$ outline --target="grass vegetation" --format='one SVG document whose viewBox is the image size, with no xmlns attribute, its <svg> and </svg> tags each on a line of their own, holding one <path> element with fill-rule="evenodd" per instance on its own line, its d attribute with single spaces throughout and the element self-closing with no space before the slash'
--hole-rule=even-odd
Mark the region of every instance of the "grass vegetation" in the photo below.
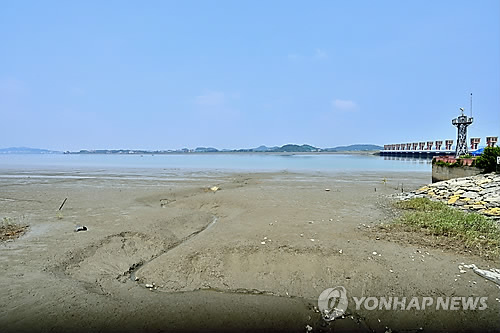
<svg viewBox="0 0 500 333">
<path fill-rule="evenodd" d="M 500 257 L 500 227 L 498 223 L 485 216 L 475 213 L 464 212 L 450 207 L 443 203 L 431 201 L 427 198 L 414 198 L 409 200 L 396 202 L 395 206 L 403 211 L 402 213 L 389 228 L 401 228 L 406 231 L 421 232 L 428 235 L 443 237 L 454 242 L 458 246 L 477 254 L 491 258 L 496 257 Z"/>
<path fill-rule="evenodd" d="M 457 162 L 451 163 L 446 162 L 442 161 L 439 161 L 433 160 L 433 164 L 438 165 L 436 166 L 453 167 L 458 167 L 462 166 L 462 164 L 460 160 L 455 161 Z"/>
</svg>

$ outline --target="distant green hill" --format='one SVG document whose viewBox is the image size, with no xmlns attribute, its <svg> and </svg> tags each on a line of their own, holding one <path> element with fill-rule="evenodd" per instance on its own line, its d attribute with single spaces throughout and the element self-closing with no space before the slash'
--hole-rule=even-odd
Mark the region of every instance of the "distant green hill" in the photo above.
<svg viewBox="0 0 500 333">
<path fill-rule="evenodd" d="M 219 151 L 215 148 L 209 147 L 198 147 L 193 151 L 198 152 L 217 152 Z"/>
<path fill-rule="evenodd" d="M 341 146 L 336 146 L 338 147 L 323 149 L 326 151 L 335 151 L 339 152 L 346 151 L 368 151 L 381 150 L 383 147 L 377 145 L 369 144 L 353 144 L 355 145 Z"/>
<path fill-rule="evenodd" d="M 320 151 L 320 149 L 307 144 L 299 145 L 291 144 L 287 144 L 280 147 L 272 149 L 271 151 L 274 152 L 311 152 Z"/>
<path fill-rule="evenodd" d="M 262 145 L 256 148 L 252 148 L 251 151 L 256 152 L 266 152 L 275 151 L 273 150 L 280 148 L 278 147 L 268 147 L 264 145 Z"/>
</svg>

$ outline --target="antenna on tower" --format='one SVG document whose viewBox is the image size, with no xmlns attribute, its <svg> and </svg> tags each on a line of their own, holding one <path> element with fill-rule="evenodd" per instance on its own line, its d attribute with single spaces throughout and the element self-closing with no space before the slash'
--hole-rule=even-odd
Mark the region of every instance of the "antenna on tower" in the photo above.
<svg viewBox="0 0 500 333">
<path fill-rule="evenodd" d="M 472 92 L 470 95 L 470 108 L 471 118 L 472 116 Z"/>
</svg>

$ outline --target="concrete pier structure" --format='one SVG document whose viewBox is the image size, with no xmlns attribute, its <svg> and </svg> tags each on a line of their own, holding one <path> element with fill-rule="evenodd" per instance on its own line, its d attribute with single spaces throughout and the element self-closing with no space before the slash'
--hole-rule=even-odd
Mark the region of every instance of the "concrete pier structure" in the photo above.
<svg viewBox="0 0 500 333">
<path fill-rule="evenodd" d="M 452 119 L 452 125 L 457 127 L 457 142 L 453 150 L 453 146 L 454 140 L 448 139 L 444 141 L 444 149 L 442 149 L 443 144 L 443 140 L 414 142 L 410 143 L 390 144 L 384 145 L 384 149 L 380 151 L 380 155 L 385 156 L 421 157 L 446 156 L 450 158 L 458 159 L 461 158 L 463 163 L 463 157 L 468 157 L 469 149 L 467 142 L 467 127 L 471 125 L 474 119 L 465 115 L 463 108 L 460 107 L 461 115 L 454 119 Z M 470 151 L 477 151 L 481 140 L 481 138 L 474 137 L 470 139 Z M 495 147 L 498 141 L 498 137 L 490 136 L 486 138 L 487 147 Z M 471 116 L 472 114 L 472 93 L 471 95 Z"/>
<path fill-rule="evenodd" d="M 451 150 L 453 144 L 453 140 L 446 140 L 445 143 L 445 150 Z"/>
<path fill-rule="evenodd" d="M 470 140 L 471 144 L 470 148 L 471 150 L 475 150 L 478 149 L 478 146 L 480 142 L 480 138 L 471 138 Z"/>
<path fill-rule="evenodd" d="M 486 137 L 486 142 L 488 147 L 495 147 L 495 145 L 496 145 L 498 141 L 498 137 L 493 137 L 489 136 L 491 137 Z"/>
<path fill-rule="evenodd" d="M 385 156 L 392 156 L 415 157 L 428 158 L 436 156 L 455 156 L 457 150 L 452 148 L 455 140 L 449 139 L 447 140 L 426 141 L 400 144 L 388 144 L 384 145 L 384 149 L 380 151 L 380 155 Z M 470 138 L 470 150 L 473 151 L 477 150 L 481 140 L 480 138 Z M 489 147 L 494 147 L 498 141 L 498 137 L 486 137 L 486 142 Z M 444 150 L 443 147 L 443 141 L 444 143 Z"/>
<path fill-rule="evenodd" d="M 441 140 L 437 140 L 439 141 L 435 141 L 435 150 L 441 150 L 442 144 L 443 146 L 443 141 Z"/>
</svg>

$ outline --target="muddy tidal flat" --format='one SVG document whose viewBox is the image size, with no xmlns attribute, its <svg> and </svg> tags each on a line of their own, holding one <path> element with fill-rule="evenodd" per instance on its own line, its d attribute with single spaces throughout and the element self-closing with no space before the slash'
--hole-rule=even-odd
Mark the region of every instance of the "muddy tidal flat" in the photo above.
<svg viewBox="0 0 500 333">
<path fill-rule="evenodd" d="M 494 332 L 500 330 L 500 290 L 497 285 L 469 271 L 460 273 L 458 265 L 472 263 L 484 269 L 500 266 L 495 261 L 409 241 L 374 231 L 380 223 L 390 223 L 394 216 L 388 196 L 406 190 L 415 190 L 430 182 L 430 174 L 423 172 L 301 172 L 234 173 L 213 171 L 185 172 L 157 170 L 119 172 L 104 170 L 4 170 L 0 175 L 0 218 L 29 227 L 21 237 L 0 242 L 0 332 L 222 332 L 274 331 L 279 332 L 420 332 Z M 372 303 L 357 307 L 353 297 L 383 297 L 416 298 L 487 297 L 486 308 L 471 310 L 445 310 L 430 306 L 425 309 L 369 309 Z M 318 311 L 318 297 L 323 290 L 339 286 L 346 288 L 348 304 L 344 317 L 326 323 Z"/>
</svg>

